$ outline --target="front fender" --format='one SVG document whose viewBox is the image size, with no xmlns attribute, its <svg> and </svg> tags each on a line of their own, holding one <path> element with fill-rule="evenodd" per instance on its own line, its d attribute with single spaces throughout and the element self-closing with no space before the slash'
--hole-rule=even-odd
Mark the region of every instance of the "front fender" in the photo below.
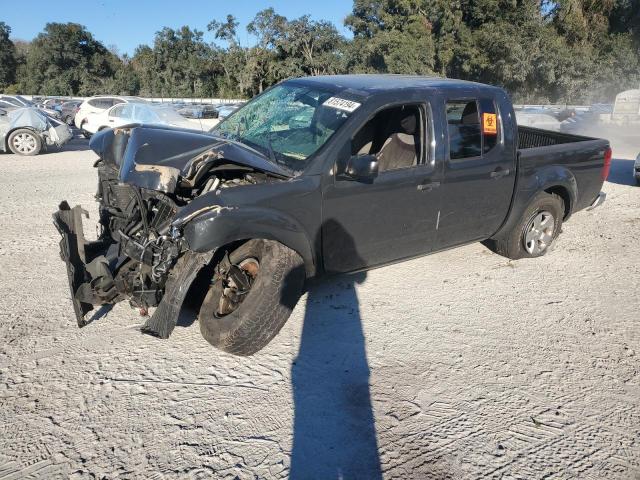
<svg viewBox="0 0 640 480">
<path fill-rule="evenodd" d="M 303 228 L 296 220 L 282 212 L 267 208 L 252 206 L 240 206 L 236 207 L 222 206 L 211 206 L 184 223 L 183 228 L 183 235 L 190 249 L 196 252 L 204 252 L 211 251 L 229 243 L 254 238 L 263 238 L 277 241 L 297 252 L 303 258 L 308 278 L 314 276 L 316 271 L 313 253 L 307 234 Z"/>
</svg>

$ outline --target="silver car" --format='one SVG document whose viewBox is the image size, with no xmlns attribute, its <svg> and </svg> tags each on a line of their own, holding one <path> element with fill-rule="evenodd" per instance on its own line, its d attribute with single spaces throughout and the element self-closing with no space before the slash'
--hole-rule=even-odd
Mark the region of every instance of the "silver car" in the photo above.
<svg viewBox="0 0 640 480">
<path fill-rule="evenodd" d="M 43 114 L 40 110 L 33 107 L 19 108 L 9 111 L 0 109 L 0 150 L 6 152 L 10 150 L 13 154 L 31 156 L 36 155 L 49 146 L 61 146 L 72 138 L 71 129 L 65 124 Z"/>
</svg>

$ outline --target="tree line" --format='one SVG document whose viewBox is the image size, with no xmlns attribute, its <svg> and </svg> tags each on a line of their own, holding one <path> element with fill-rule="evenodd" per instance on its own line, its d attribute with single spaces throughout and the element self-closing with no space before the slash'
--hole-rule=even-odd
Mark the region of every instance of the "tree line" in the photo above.
<svg viewBox="0 0 640 480">
<path fill-rule="evenodd" d="M 240 40 L 238 20 L 232 15 L 210 21 L 205 32 L 186 26 L 176 29 L 166 27 L 157 32 L 151 45 L 139 45 L 132 56 L 121 55 L 97 41 L 85 27 L 72 23 L 50 23 L 31 41 L 12 41 L 10 26 L 0 21 L 0 90 L 17 93 L 52 95 L 126 94 L 159 97 L 251 97 L 283 79 L 299 76 L 348 73 L 388 73 L 434 75 L 484 82 L 505 87 L 518 102 L 586 103 L 611 101 L 619 91 L 640 86 L 640 1 L 630 0 L 355 0 L 352 11 L 344 22 L 354 38 L 346 39 L 331 22 L 313 19 L 307 16 L 289 20 L 271 8 L 259 11 L 245 29 L 256 41 L 244 46 Z"/>
</svg>

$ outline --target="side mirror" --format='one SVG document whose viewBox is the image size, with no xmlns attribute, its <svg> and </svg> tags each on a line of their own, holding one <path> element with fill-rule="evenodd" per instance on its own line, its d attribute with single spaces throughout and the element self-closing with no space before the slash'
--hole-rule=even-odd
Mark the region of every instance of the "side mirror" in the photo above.
<svg viewBox="0 0 640 480">
<path fill-rule="evenodd" d="M 379 166 L 378 159 L 373 155 L 355 155 L 350 158 L 348 162 L 344 173 L 346 177 L 359 181 L 366 182 L 370 182 L 379 175 Z"/>
</svg>

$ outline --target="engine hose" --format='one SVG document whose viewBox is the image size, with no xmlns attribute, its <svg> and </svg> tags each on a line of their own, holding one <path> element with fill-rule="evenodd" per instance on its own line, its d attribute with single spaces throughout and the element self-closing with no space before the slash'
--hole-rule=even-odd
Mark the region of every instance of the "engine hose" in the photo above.
<svg viewBox="0 0 640 480">
<path fill-rule="evenodd" d="M 143 223 L 145 234 L 149 236 L 149 227 L 148 222 L 146 205 L 145 205 L 140 192 L 138 188 L 132 187 L 139 205 L 141 213 L 141 218 Z"/>
</svg>

